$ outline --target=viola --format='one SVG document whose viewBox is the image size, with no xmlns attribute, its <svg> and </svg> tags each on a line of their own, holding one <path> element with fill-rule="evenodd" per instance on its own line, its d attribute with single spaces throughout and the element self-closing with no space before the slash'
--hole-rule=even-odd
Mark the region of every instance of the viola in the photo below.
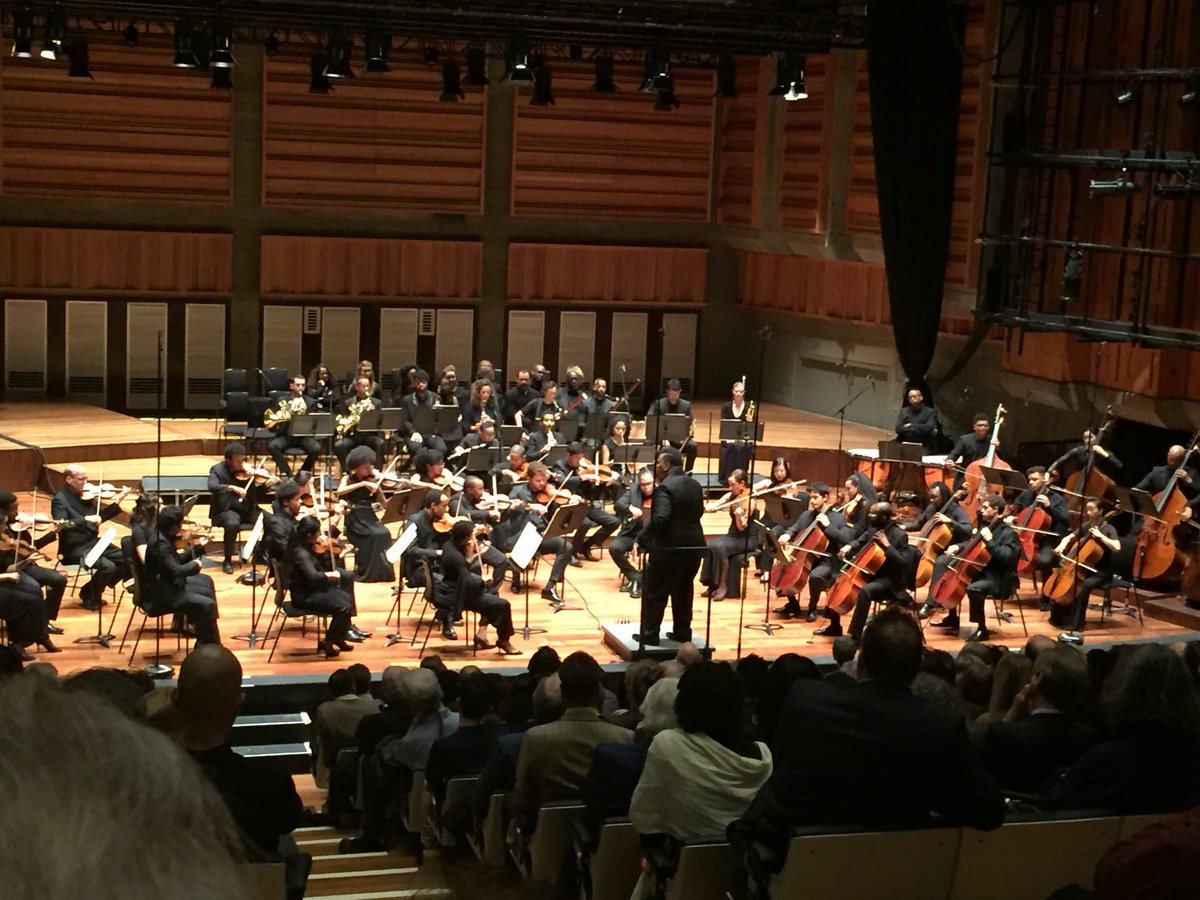
<svg viewBox="0 0 1200 900">
<path fill-rule="evenodd" d="M 32 515 L 26 513 L 18 512 L 13 522 L 9 526 L 13 532 L 21 532 L 42 533 L 52 530 L 57 531 L 70 526 L 72 524 L 71 520 L 55 520 L 45 514 L 40 513 Z"/>
<path fill-rule="evenodd" d="M 997 440 L 1000 427 L 1003 423 L 1007 412 L 1002 404 L 997 407 L 987 453 L 982 459 L 971 462 L 966 466 L 963 484 L 968 490 L 960 505 L 966 510 L 970 519 L 974 521 L 978 512 L 979 505 L 988 490 L 988 486 L 982 472 L 984 467 L 1011 471 L 1012 466 L 998 456 L 993 442 Z"/>
<path fill-rule="evenodd" d="M 886 560 L 885 550 L 875 539 L 876 531 L 852 559 L 848 561 L 845 568 L 829 591 L 826 598 L 826 608 L 830 612 L 842 615 L 849 613 L 854 607 L 859 593 L 883 565 Z"/>
<path fill-rule="evenodd" d="M 206 530 L 188 528 L 180 530 L 175 536 L 173 540 L 175 549 L 179 551 L 189 548 L 198 546 L 203 550 L 204 546 L 212 536 L 210 532 Z"/>
<path fill-rule="evenodd" d="M 931 586 L 929 600 L 947 609 L 957 609 L 966 593 L 968 586 L 991 559 L 990 554 L 982 535 L 977 533 L 960 551 L 958 556 L 954 558 L 941 577 Z"/>
<path fill-rule="evenodd" d="M 319 534 L 312 546 L 312 552 L 319 556 L 327 556 L 325 555 L 340 556 L 344 551 L 345 547 L 341 542 L 325 534 Z"/>
<path fill-rule="evenodd" d="M 456 523 L 462 521 L 469 521 L 469 517 L 463 516 L 452 516 L 448 513 L 443 513 L 440 517 L 432 522 L 434 530 L 438 533 L 444 534 L 449 533 Z"/>
<path fill-rule="evenodd" d="M 118 502 L 130 493 L 131 489 L 127 486 L 118 489 L 115 485 L 108 483 L 95 484 L 91 483 L 85 483 L 81 497 L 82 502 L 88 503 L 100 500 L 105 501 Z"/>
</svg>

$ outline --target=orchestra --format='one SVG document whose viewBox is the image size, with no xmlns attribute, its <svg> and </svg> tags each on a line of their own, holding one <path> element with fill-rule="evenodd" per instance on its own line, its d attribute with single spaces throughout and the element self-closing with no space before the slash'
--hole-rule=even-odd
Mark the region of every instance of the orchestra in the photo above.
<svg viewBox="0 0 1200 900">
<path fill-rule="evenodd" d="M 521 570 L 509 556 L 527 525 L 541 536 L 538 554 L 550 558 L 539 591 L 554 612 L 562 610 L 568 569 L 611 559 L 613 592 L 643 603 L 640 637 L 653 644 L 666 600 L 678 594 L 675 634 L 690 633 L 690 596 L 676 572 L 647 579 L 648 556 L 638 551 L 664 477 L 698 479 L 692 407 L 673 378 L 647 413 L 686 417 L 686 432 L 636 420 L 622 373 L 622 397 L 608 394 L 609 380 L 570 365 L 560 386 L 541 365 L 520 369 L 507 387 L 482 363 L 473 382 L 460 384 L 455 366 L 442 366 L 433 389 L 426 371 L 412 364 L 390 389 L 403 413 L 393 441 L 358 428 L 363 413 L 384 407 L 372 363 L 357 365 L 345 395 L 325 364 L 289 379 L 288 388 L 264 413 L 268 441 L 230 443 L 208 473 L 208 517 L 218 537 L 222 575 L 231 575 L 240 537 L 264 514 L 263 553 L 300 603 L 333 618 L 318 649 L 330 658 L 370 635 L 354 626 L 356 583 L 397 584 L 387 551 L 406 525 L 417 535 L 401 556 L 403 582 L 420 585 L 425 562 L 434 576 L 434 616 L 444 640 L 453 640 L 464 608 L 480 612 L 480 628 L 467 645 L 514 654 L 512 611 L 502 592 L 522 593 L 536 565 Z M 740 570 L 755 560 L 754 588 L 768 598 L 766 617 L 811 623 L 812 638 L 841 636 L 860 637 L 868 616 L 881 605 L 906 604 L 937 633 L 958 634 L 960 601 L 967 599 L 973 641 L 990 640 L 984 604 L 1010 600 L 1025 578 L 1037 588 L 1031 595 L 1064 643 L 1082 643 L 1090 596 L 1111 586 L 1155 579 L 1177 584 L 1182 570 L 1200 586 L 1191 520 L 1200 503 L 1200 476 L 1191 464 L 1197 441 L 1170 445 L 1163 460 L 1133 486 L 1132 509 L 1114 504 L 1128 468 L 1104 442 L 1114 417 L 1039 458 L 1054 461 L 1008 474 L 999 436 L 1006 410 L 977 414 L 946 455 L 936 410 L 916 387 L 907 390 L 894 427 L 899 441 L 922 446 L 922 490 L 901 496 L 856 470 L 836 488 L 795 468 L 798 457 L 788 452 L 757 461 L 755 439 L 733 442 L 708 435 L 708 454 L 720 457 L 721 496 L 710 487 L 700 510 L 707 534 L 694 557 L 704 595 L 713 603 L 746 595 Z M 175 630 L 203 641 L 219 641 L 215 584 L 200 568 L 205 548 L 192 522 L 173 506 L 159 511 L 152 495 L 139 498 L 133 519 L 131 558 L 104 526 L 117 519 L 129 489 L 91 483 L 83 466 L 71 465 L 45 516 L 24 513 L 15 494 L 0 491 L 0 614 L 18 651 L 37 645 L 50 653 L 68 588 L 47 544 L 69 565 L 94 556 L 72 594 L 90 611 L 137 566 L 150 602 L 176 615 Z M 320 411 L 334 415 L 338 438 L 333 456 L 322 459 L 316 440 L 289 434 L 294 418 Z M 719 411 L 722 421 L 758 418 L 740 379 Z M 680 463 L 646 467 L 637 447 L 678 452 Z M 417 410 L 455 409 L 433 429 L 412 425 Z M 498 434 L 501 421 L 524 426 L 519 442 L 504 447 Z M 337 515 L 344 514 L 345 564 L 336 556 Z M 293 472 L 287 451 L 303 450 L 302 467 Z"/>
</svg>

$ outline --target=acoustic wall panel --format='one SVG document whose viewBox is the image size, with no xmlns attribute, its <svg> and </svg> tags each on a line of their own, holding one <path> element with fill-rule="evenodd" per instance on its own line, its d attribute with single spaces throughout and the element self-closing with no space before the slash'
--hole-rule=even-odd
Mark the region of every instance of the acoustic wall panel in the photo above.
<svg viewBox="0 0 1200 900">
<path fill-rule="evenodd" d="M 437 313 L 435 347 L 435 366 L 439 369 L 448 365 L 454 365 L 461 382 L 471 380 L 475 370 L 473 359 L 474 343 L 474 309 L 439 309 Z M 432 378 L 437 376 L 431 372 Z"/>
<path fill-rule="evenodd" d="M 225 367 L 225 326 L 226 310 L 223 304 L 187 304 L 185 311 L 185 368 L 184 405 L 189 409 L 215 411 L 220 408 L 223 372 Z"/>
<path fill-rule="evenodd" d="M 18 394 L 45 394 L 47 386 L 47 302 L 42 300 L 6 299 L 5 304 L 5 387 L 8 392 Z"/>
<path fill-rule="evenodd" d="M 595 378 L 594 359 L 597 328 L 597 317 L 595 312 L 585 312 L 567 311 L 560 314 L 558 358 L 559 380 L 565 383 L 567 367 L 578 365 L 584 372 L 585 382 Z"/>
<path fill-rule="evenodd" d="M 321 360 L 338 379 L 345 373 L 354 373 L 360 358 L 361 313 L 357 307 L 327 307 L 323 310 L 321 344 Z"/>
<path fill-rule="evenodd" d="M 538 310 L 510 310 L 508 318 L 508 328 L 506 358 L 506 369 L 508 380 L 514 382 L 518 370 L 531 368 L 542 361 L 545 329 L 545 312 Z"/>
<path fill-rule="evenodd" d="M 302 365 L 301 344 L 302 340 L 304 307 L 298 306 L 263 306 L 263 322 L 262 367 L 281 367 L 290 372 L 300 372 Z M 341 378 L 344 373 L 331 367 L 336 377 Z"/>
<path fill-rule="evenodd" d="M 65 347 L 66 397 L 72 401 L 104 405 L 107 398 L 107 325 L 108 303 L 104 301 L 67 301 L 65 305 Z"/>
<path fill-rule="evenodd" d="M 160 377 L 160 345 L 163 349 L 161 364 L 162 374 L 165 379 L 168 308 L 167 303 L 146 303 L 136 302 L 127 304 L 126 341 L 126 407 L 131 410 L 157 410 L 165 407 L 165 388 Z"/>
</svg>

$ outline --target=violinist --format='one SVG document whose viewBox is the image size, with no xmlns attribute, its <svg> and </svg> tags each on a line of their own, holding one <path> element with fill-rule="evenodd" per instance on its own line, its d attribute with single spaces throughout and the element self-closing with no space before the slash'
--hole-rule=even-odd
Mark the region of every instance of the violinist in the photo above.
<svg viewBox="0 0 1200 900">
<path fill-rule="evenodd" d="M 290 435 L 290 421 L 293 417 L 307 414 L 315 408 L 316 402 L 306 395 L 306 379 L 301 375 L 295 375 L 289 380 L 290 395 L 280 398 L 271 412 L 284 418 L 273 429 L 275 435 L 268 444 L 268 451 L 275 463 L 278 473 L 283 477 L 291 477 L 292 472 L 285 451 L 292 449 L 301 449 L 306 455 L 301 469 L 311 471 L 320 452 L 320 445 L 313 436 L 302 436 L 298 437 Z"/>
<path fill-rule="evenodd" d="M 618 529 L 620 523 L 617 517 L 605 510 L 602 505 L 597 507 L 594 502 L 601 487 L 598 481 L 590 481 L 579 475 L 585 447 L 581 442 L 573 442 L 568 445 L 566 456 L 553 466 L 553 470 L 561 487 L 584 499 L 587 504 L 587 510 L 584 518 L 572 539 L 573 550 L 577 560 L 597 561 L 599 557 L 592 552 L 603 547 L 604 541 Z M 589 536 L 588 528 L 595 525 L 595 529 Z"/>
<path fill-rule="evenodd" d="M 528 369 L 521 369 L 516 374 L 515 384 L 505 393 L 502 399 L 502 409 L 503 421 L 507 424 L 521 424 L 517 419 L 518 414 L 537 397 L 537 393 L 530 385 L 530 373 Z"/>
<path fill-rule="evenodd" d="M 137 498 L 130 516 L 130 543 L 134 554 L 127 561 L 137 570 L 140 577 L 146 580 L 145 563 L 148 547 L 157 530 L 158 524 L 158 505 L 154 498 L 142 495 Z M 197 633 L 186 625 L 186 616 L 177 612 L 173 617 L 171 632 L 195 639 Z M 205 593 L 211 578 L 199 571 L 186 577 L 201 593 Z M 183 524 L 186 527 L 190 525 L 185 518 Z"/>
<path fill-rule="evenodd" d="M 788 543 L 815 523 L 825 535 L 834 534 L 846 538 L 844 515 L 833 509 L 831 489 L 825 482 L 812 482 L 808 495 L 808 507 L 778 535 L 780 544 Z M 810 583 L 815 574 L 822 586 L 811 590 L 807 614 L 802 612 L 794 589 L 782 593 L 788 598 L 784 605 L 772 611 L 782 619 L 800 618 L 803 614 L 809 622 L 815 621 L 820 593 L 834 579 L 835 569 L 831 559 L 814 559 L 809 576 Z M 829 551 L 834 554 L 844 541 L 840 541 L 835 545 L 831 540 Z"/>
<path fill-rule="evenodd" d="M 1013 503 L 1017 515 L 1006 517 L 1005 522 L 1011 526 L 1020 526 L 1021 513 L 1036 504 L 1048 514 L 1050 522 L 1047 528 L 1041 529 L 1053 533 L 1035 535 L 1034 539 L 1037 555 L 1034 564 L 1043 581 L 1047 578 L 1057 563 L 1055 547 L 1059 540 L 1070 528 L 1070 513 L 1061 494 L 1050 489 L 1050 481 L 1045 467 L 1035 466 L 1025 470 L 1030 487 L 1016 496 Z"/>
<path fill-rule="evenodd" d="M 828 540 L 831 557 L 813 565 L 808 582 L 810 594 L 808 611 L 806 617 L 808 621 L 815 621 L 818 599 L 836 580 L 840 565 L 839 559 L 836 555 L 846 546 L 855 541 L 867 530 L 869 510 L 876 497 L 874 487 L 865 473 L 855 472 L 844 482 L 842 494 L 843 502 L 833 509 L 826 508 L 816 517 L 816 521 Z M 815 630 L 813 635 L 837 637 L 843 633 L 840 624 L 831 632 L 833 622 Z"/>
<path fill-rule="evenodd" d="M 441 562 L 444 590 L 453 597 L 454 608 L 476 611 L 479 616 L 479 629 L 472 640 L 477 649 L 497 648 L 503 655 L 520 655 L 521 651 L 510 642 L 513 632 L 511 604 L 498 596 L 484 583 L 479 573 L 480 561 L 473 525 L 465 520 L 453 524 L 442 551 Z M 486 630 L 489 624 L 496 629 L 497 640 L 494 645 L 486 640 Z"/>
<path fill-rule="evenodd" d="M 55 569 L 39 565 L 35 562 L 25 562 L 20 568 L 22 576 L 19 581 L 27 591 L 33 585 L 41 598 L 43 589 L 48 634 L 63 634 L 62 629 L 53 623 L 58 617 L 67 582 L 67 577 Z M 22 514 L 19 508 L 19 498 L 11 492 L 0 490 L 0 519 L 7 520 L 1 534 L 13 539 L 20 538 L 35 549 L 39 550 L 57 539 L 58 530 L 52 527 L 47 533 L 35 538 L 31 529 L 32 517 Z M 18 554 L 14 551 L 0 552 L 0 570 L 7 571 L 17 560 Z"/>
<path fill-rule="evenodd" d="M 522 503 L 510 511 L 504 516 L 500 549 L 507 553 L 511 551 L 521 531 L 527 522 L 533 523 L 538 532 L 544 534 L 557 493 L 549 485 L 549 468 L 541 463 L 529 463 L 527 480 L 514 486 L 508 495 Z M 562 537 L 542 538 L 539 554 L 554 554 L 555 558 L 548 579 L 541 592 L 541 596 L 553 605 L 556 611 L 566 605 L 556 589 L 557 584 L 563 580 L 566 569 L 573 557 L 571 544 Z M 520 590 L 518 576 L 514 571 L 514 591 Z"/>
<path fill-rule="evenodd" d="M 411 486 L 450 492 L 461 490 L 463 483 L 460 477 L 451 475 L 445 472 L 445 460 L 439 451 L 425 450 L 413 457 L 414 475 L 411 481 Z"/>
<path fill-rule="evenodd" d="M 1123 468 L 1122 464 L 1117 456 L 1097 443 L 1096 435 L 1090 429 L 1083 432 L 1081 445 L 1073 448 L 1065 453 L 1050 466 L 1047 474 L 1057 484 L 1064 485 L 1071 476 L 1087 467 L 1089 455 L 1092 459 L 1092 466 L 1098 468 L 1107 475 L 1113 476 Z"/>
<path fill-rule="evenodd" d="M 374 468 L 375 452 L 369 447 L 364 446 L 353 449 L 347 457 L 348 470 L 343 476 L 337 489 L 337 495 L 346 501 L 345 526 L 346 536 L 355 547 L 356 579 L 365 582 L 390 582 L 396 577 L 393 568 L 384 555 L 392 541 L 390 533 L 377 517 L 374 506 L 382 490 L 381 481 Z"/>
<path fill-rule="evenodd" d="M 340 388 L 338 382 L 331 373 L 328 367 L 323 364 L 318 364 L 310 372 L 306 382 L 305 396 L 312 402 L 311 411 L 328 413 L 332 412 L 340 397 Z"/>
<path fill-rule="evenodd" d="M 637 467 L 635 463 L 621 463 L 615 462 L 619 450 L 626 445 L 629 428 L 629 420 L 624 416 L 619 415 L 613 417 L 608 430 L 608 435 L 600 444 L 597 454 L 597 462 L 602 466 L 608 466 L 613 473 L 625 481 L 625 475 L 632 475 L 632 470 Z"/>
<path fill-rule="evenodd" d="M 964 469 L 971 463 L 986 457 L 990 446 L 995 446 L 997 455 L 1002 457 L 1005 455 L 1001 449 L 999 439 L 991 440 L 989 436 L 993 425 L 992 421 L 985 413 L 976 413 L 972 420 L 972 432 L 960 436 L 946 458 L 945 467 L 947 471 L 956 471 L 954 486 L 955 490 L 961 487 L 964 477 Z"/>
<path fill-rule="evenodd" d="M 191 622 L 196 634 L 197 643 L 221 643 L 217 623 L 216 591 L 211 577 L 201 574 L 201 561 L 204 551 L 201 544 L 190 544 L 182 549 L 176 549 L 181 534 L 184 514 L 180 507 L 170 505 L 159 512 L 155 529 L 148 537 L 145 553 L 145 578 L 141 586 L 140 605 L 153 615 L 168 611 L 184 616 Z"/>
<path fill-rule="evenodd" d="M 546 414 L 552 414 L 554 423 L 563 416 L 563 410 L 557 402 L 558 386 L 553 380 L 544 380 L 538 389 L 539 396 L 527 403 L 519 412 L 516 417 L 516 424 L 520 425 L 525 428 L 534 423 L 540 423 Z"/>
<path fill-rule="evenodd" d="M 46 652 L 60 652 L 51 640 L 47 616 L 40 586 L 21 571 L 31 563 L 18 568 L 18 556 L 17 545 L 13 543 L 12 548 L 0 550 L 0 619 L 7 624 L 9 644 L 15 655 L 24 662 L 32 659 L 26 648 L 36 643 Z M 15 541 L 9 530 L 11 523 L 7 514 L 0 509 L 0 530 L 8 541 Z"/>
<path fill-rule="evenodd" d="M 981 503 L 978 513 L 977 537 L 985 544 L 989 558 L 982 570 L 966 589 L 969 605 L 969 619 L 978 626 L 966 640 L 970 642 L 986 641 L 989 637 L 984 610 L 985 599 L 990 596 L 1004 598 L 1011 596 L 1017 585 L 1017 565 L 1021 549 L 1016 532 L 1006 524 L 1003 518 L 1006 503 L 1002 496 L 989 493 Z M 951 544 L 935 563 L 931 584 L 931 591 L 951 561 L 963 551 L 965 544 Z M 945 628 L 956 633 L 960 627 L 958 609 L 952 609 L 941 620 L 931 623 L 932 627 Z M 927 599 L 918 612 L 919 618 L 928 618 L 937 606 L 931 599 Z"/>
<path fill-rule="evenodd" d="M 553 447 L 566 445 L 563 434 L 557 430 L 557 414 L 548 410 L 543 412 L 538 420 L 539 429 L 529 434 L 525 448 L 528 459 L 539 460 L 546 456 Z"/>
<path fill-rule="evenodd" d="M 678 414 L 689 416 L 689 421 L 692 414 L 690 401 L 681 398 L 682 384 L 677 378 L 672 378 L 667 382 L 665 396 L 655 401 L 648 414 L 657 416 Z M 678 446 L 664 442 L 665 445 L 672 446 L 679 450 L 684 459 L 685 470 L 690 471 L 694 468 L 697 451 L 697 445 L 694 439 L 690 437 Z"/>
<path fill-rule="evenodd" d="M 71 525 L 59 532 L 58 553 L 65 564 L 79 564 L 99 541 L 99 526 L 120 513 L 120 500 L 129 490 L 124 488 L 111 503 L 102 507 L 95 501 L 84 501 L 84 490 L 87 485 L 87 472 L 82 466 L 70 465 L 64 471 L 64 486 L 55 493 L 51 502 L 51 515 L 54 520 L 71 520 Z M 91 579 L 78 591 L 83 608 L 94 611 L 104 604 L 103 593 L 110 587 L 130 577 L 130 568 L 119 547 L 110 545 L 104 551 L 94 565 Z"/>
<path fill-rule="evenodd" d="M 770 477 L 754 482 L 753 493 L 757 495 L 773 494 L 777 496 L 797 499 L 806 507 L 808 503 L 808 496 L 800 493 L 800 488 L 793 478 L 790 461 L 785 456 L 776 456 L 772 462 Z M 766 545 L 759 550 L 757 557 L 758 570 L 756 574 L 764 583 L 768 578 L 772 562 L 771 551 Z M 766 510 L 760 516 L 761 524 L 778 538 L 787 528 L 787 523 L 777 523 Z"/>
<path fill-rule="evenodd" d="M 223 544 L 224 558 L 222 570 L 225 574 L 233 574 L 232 556 L 236 548 L 239 529 L 253 525 L 260 512 L 257 499 L 258 484 L 245 465 L 246 448 L 241 442 L 234 442 L 226 446 L 223 461 L 210 468 L 207 487 L 212 496 L 210 514 L 212 526 L 223 528 Z"/>
<path fill-rule="evenodd" d="M 1105 518 L 1102 502 L 1096 498 L 1086 498 L 1083 519 L 1078 529 L 1064 537 L 1055 550 L 1060 555 L 1066 554 L 1072 544 L 1077 545 L 1090 538 L 1096 540 L 1104 551 L 1090 573 L 1079 581 L 1074 596 L 1068 605 L 1056 605 L 1051 606 L 1050 623 L 1063 631 L 1058 638 L 1059 642 L 1082 645 L 1088 600 L 1092 592 L 1110 586 L 1117 577 L 1122 545 L 1116 530 Z"/>
<path fill-rule="evenodd" d="M 884 563 L 858 592 L 848 634 L 856 641 L 861 641 L 872 602 L 905 603 L 909 599 L 906 589 L 915 565 L 913 551 L 909 546 L 906 532 L 893 522 L 893 507 L 886 500 L 870 504 L 867 519 L 867 527 L 861 535 L 837 552 L 840 559 L 852 559 L 869 543 L 874 542 L 883 548 L 885 559 Z M 818 632 L 826 636 L 842 635 L 840 616 L 836 613 L 826 610 L 825 614 L 830 623 Z"/>
<path fill-rule="evenodd" d="M 352 595 L 346 588 L 354 583 L 348 580 L 348 573 L 334 568 L 329 552 L 320 552 L 321 525 L 315 517 L 305 517 L 298 522 L 290 539 L 283 569 L 283 576 L 290 591 L 293 605 L 298 609 L 317 615 L 330 616 L 324 639 L 317 642 L 317 649 L 328 658 L 337 657 L 341 652 L 353 650 L 348 641 L 354 603 Z"/>
<path fill-rule="evenodd" d="M 906 394 L 906 403 L 901 406 L 896 423 L 896 437 L 898 441 L 922 444 L 926 454 L 936 453 L 938 449 L 938 436 L 940 432 L 936 411 L 933 407 L 925 405 L 923 392 L 918 387 L 910 387 Z"/>
<path fill-rule="evenodd" d="M 419 408 L 431 408 L 435 406 L 435 394 L 429 391 L 429 373 L 422 369 L 416 369 L 412 374 L 412 391 L 401 399 L 399 406 L 405 410 L 405 418 L 397 437 L 403 440 L 410 456 L 414 456 L 423 449 L 436 450 L 444 454 L 447 448 L 444 439 L 433 433 L 425 434 L 415 431 L 412 424 Z"/>
<path fill-rule="evenodd" d="M 465 517 L 476 525 L 478 533 L 479 527 L 487 528 L 501 517 L 500 505 L 508 506 L 508 498 L 490 497 L 485 493 L 483 480 L 476 476 L 468 476 L 465 480 L 463 491 L 457 495 L 451 503 L 451 511 L 454 517 Z M 488 592 L 496 593 L 504 581 L 509 565 L 507 557 L 495 547 L 489 544 L 480 550 L 481 562 L 492 566 L 492 579 L 487 585 Z M 487 540 L 486 530 L 482 537 Z"/>
<path fill-rule="evenodd" d="M 706 541 L 709 553 L 704 556 L 701 572 L 701 583 L 709 587 L 707 595 L 714 601 L 722 601 L 728 594 L 728 574 L 731 560 L 736 557 L 745 558 L 758 549 L 758 532 L 751 526 L 757 515 L 750 493 L 747 473 L 741 469 L 735 469 L 727 479 L 728 491 L 720 499 L 705 504 L 705 512 L 711 512 L 721 508 L 727 508 L 730 516 L 730 523 L 725 534 Z"/>
<path fill-rule="evenodd" d="M 360 376 L 354 383 L 354 394 L 343 401 L 337 409 L 338 418 L 352 422 L 344 431 L 334 445 L 334 450 L 344 473 L 349 454 L 358 447 L 369 447 L 374 453 L 377 466 L 382 468 L 385 442 L 379 433 L 359 431 L 358 422 L 364 412 L 381 409 L 382 401 L 370 393 L 370 383 L 366 376 Z M 311 470 L 310 465 L 304 468 Z"/>
<path fill-rule="evenodd" d="M 725 481 L 734 469 L 746 469 L 750 462 L 752 446 L 744 440 L 731 441 L 724 440 L 720 443 L 718 476 Z M 732 385 L 731 400 L 723 403 L 720 409 L 720 421 L 728 420 L 745 421 L 750 408 L 745 399 L 745 389 L 743 381 L 737 381 Z"/>
<path fill-rule="evenodd" d="M 629 554 L 633 549 L 638 536 L 649 519 L 655 485 L 653 470 L 647 467 L 638 472 L 637 481 L 616 501 L 615 510 L 621 521 L 619 531 L 609 544 L 608 552 L 624 578 L 619 591 L 628 592 L 632 598 L 639 599 L 642 595 L 642 575 L 629 561 Z"/>
<path fill-rule="evenodd" d="M 403 557 L 404 578 L 411 587 L 424 585 L 422 562 L 427 562 L 436 576 L 440 551 L 449 534 L 453 521 L 448 512 L 450 499 L 440 490 L 432 489 L 425 492 L 422 508 L 408 517 L 405 525 L 415 527 L 415 538 L 406 550 Z M 461 608 L 455 605 L 453 595 L 444 590 L 439 582 L 434 584 L 434 595 L 435 617 L 440 624 L 442 636 L 447 640 L 457 640 L 453 625 L 461 615 Z"/>
<path fill-rule="evenodd" d="M 523 481 L 527 478 L 529 464 L 524 446 L 520 444 L 514 444 L 509 450 L 507 458 L 490 470 L 489 475 L 493 480 L 498 493 L 509 494 L 514 485 Z"/>
</svg>

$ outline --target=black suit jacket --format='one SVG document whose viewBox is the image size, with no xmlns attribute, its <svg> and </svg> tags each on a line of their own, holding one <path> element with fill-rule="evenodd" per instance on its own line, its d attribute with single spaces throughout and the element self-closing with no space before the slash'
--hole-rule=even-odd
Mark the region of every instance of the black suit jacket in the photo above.
<svg viewBox="0 0 1200 900">
<path fill-rule="evenodd" d="M 99 528 L 97 524 L 85 521 L 85 517 L 96 514 L 96 505 L 91 503 L 85 504 L 77 493 L 65 486 L 54 494 L 51 503 L 51 516 L 57 520 L 71 520 L 72 525 L 59 532 L 59 553 L 65 562 L 71 565 L 85 555 L 87 550 L 98 540 Z M 120 504 L 114 503 L 99 509 L 102 521 L 110 520 L 120 513 Z"/>
<path fill-rule="evenodd" d="M 1017 565 L 1021 552 L 1021 545 L 1016 532 L 1002 521 L 996 520 L 990 527 L 993 539 L 986 544 L 990 557 L 981 574 L 982 577 L 992 579 L 1000 593 L 1006 596 L 1016 589 L 1018 581 Z"/>
<path fill-rule="evenodd" d="M 895 595 L 900 596 L 911 586 L 918 556 L 917 551 L 909 547 L 907 533 L 894 523 L 887 526 L 886 533 L 890 545 L 884 549 L 886 561 L 871 580 L 886 582 Z M 850 543 L 846 558 L 850 560 L 866 546 L 878 529 L 868 528 L 856 539 Z"/>
<path fill-rule="evenodd" d="M 1049 712 L 1030 715 L 1013 722 L 993 722 L 976 738 L 975 744 L 985 765 L 1002 787 L 1008 790 L 1032 793 L 1043 791 L 1057 772 L 1074 764 L 1083 752 L 1097 741 L 1098 736 L 1090 726 L 1065 713 Z"/>
<path fill-rule="evenodd" d="M 195 560 L 201 551 L 176 551 L 173 541 L 156 529 L 148 535 L 144 568 L 146 577 L 141 586 L 141 606 L 155 613 L 174 608 L 183 601 L 187 591 L 187 578 L 201 571 Z"/>
<path fill-rule="evenodd" d="M 962 715 L 941 704 L 913 695 L 907 686 L 879 681 L 859 681 L 851 688 L 802 679 L 791 687 L 772 746 L 775 768 L 742 819 L 754 835 L 782 853 L 795 826 L 830 824 L 855 824 L 878 829 L 904 829 L 930 826 L 932 812 L 945 817 L 947 822 L 989 830 L 999 827 L 1005 815 L 1003 795 L 969 743 Z M 836 772 L 836 777 L 814 776 L 814 771 Z"/>
<path fill-rule="evenodd" d="M 1168 735 L 1129 735 L 1099 742 L 1084 753 L 1049 794 L 1050 805 L 1066 809 L 1099 808 L 1111 809 L 1122 815 L 1160 813 L 1182 811 L 1200 804 L 1200 739 Z"/>
<path fill-rule="evenodd" d="M 644 496 L 639 486 L 635 481 L 616 501 L 614 505 L 614 512 L 622 520 L 619 531 L 617 536 L 635 537 L 642 531 L 648 519 L 645 515 L 636 517 L 629 515 L 630 508 L 644 509 Z"/>
<path fill-rule="evenodd" d="M 897 438 L 902 441 L 921 443 L 930 454 L 936 449 L 938 427 L 936 409 L 922 404 L 919 408 L 908 405 L 902 406 L 898 414 L 896 429 Z"/>
<path fill-rule="evenodd" d="M 638 539 L 639 543 L 651 553 L 660 553 L 676 548 L 704 548 L 705 540 L 701 519 L 704 513 L 703 492 L 699 482 L 679 469 L 674 469 L 656 488 L 652 496 L 652 511 L 650 520 L 644 527 Z"/>
</svg>

